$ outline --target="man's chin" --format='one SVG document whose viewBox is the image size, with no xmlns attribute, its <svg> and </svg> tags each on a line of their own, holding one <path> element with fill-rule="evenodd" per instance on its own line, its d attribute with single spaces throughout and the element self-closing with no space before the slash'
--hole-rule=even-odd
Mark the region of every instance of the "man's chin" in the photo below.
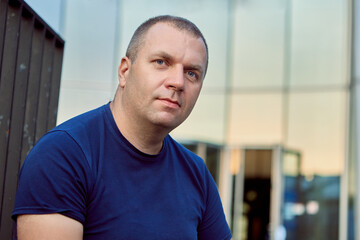
<svg viewBox="0 0 360 240">
<path fill-rule="evenodd" d="M 171 131 L 180 125 L 183 121 L 179 121 L 179 119 L 159 119 L 153 123 L 155 124 L 155 125 L 162 128 L 167 130 L 169 132 Z"/>
</svg>

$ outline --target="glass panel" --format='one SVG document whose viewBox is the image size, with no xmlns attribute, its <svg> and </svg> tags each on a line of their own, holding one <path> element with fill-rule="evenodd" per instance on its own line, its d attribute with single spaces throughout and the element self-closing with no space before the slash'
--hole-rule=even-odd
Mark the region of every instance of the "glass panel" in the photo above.
<svg viewBox="0 0 360 240">
<path fill-rule="evenodd" d="M 284 223 L 286 225 L 290 239 L 337 239 L 339 231 L 339 218 L 340 176 L 343 170 L 345 155 L 347 92 L 342 90 L 329 92 L 290 92 L 289 97 L 289 108 L 287 145 L 300 150 L 302 155 L 300 172 L 301 176 L 300 180 L 288 178 L 285 188 L 294 187 L 294 184 L 300 185 L 300 196 L 295 195 L 293 200 L 284 206 Z"/>
<path fill-rule="evenodd" d="M 336 176 L 325 177 L 323 176 L 314 176 L 313 179 L 307 179 L 302 176 L 298 177 L 287 176 L 285 182 L 285 190 L 283 210 L 283 224 L 286 230 L 287 239 L 297 240 L 308 239 L 327 239 L 336 240 L 338 239 L 339 199 L 340 177 Z"/>
<path fill-rule="evenodd" d="M 236 1 L 234 24 L 233 74 L 233 79 L 232 87 L 238 88 L 241 87 L 281 87 L 283 84 L 284 60 L 284 38 L 285 14 L 284 1 L 272 0 L 259 0 L 255 1 Z"/>
<path fill-rule="evenodd" d="M 301 165 L 301 170 L 302 174 L 307 175 L 317 174 L 324 175 L 339 175 L 343 170 L 344 162 L 346 131 L 346 110 L 347 96 L 346 91 L 336 91 L 332 92 L 308 92 L 301 93 L 291 92 L 289 96 L 288 136 L 286 145 L 301 150 L 303 157 Z"/>
<path fill-rule="evenodd" d="M 283 155 L 283 171 L 284 189 L 282 211 L 282 215 L 283 225 L 286 230 L 287 239 L 297 240 L 308 239 L 338 239 L 339 200 L 340 188 L 340 176 L 320 176 L 316 175 L 311 177 L 305 177 L 299 173 L 300 159 L 300 154 L 295 152 L 285 151 Z"/>
<path fill-rule="evenodd" d="M 290 85 L 295 87 L 300 86 L 315 86 L 338 85 L 343 85 L 347 83 L 348 79 L 346 75 L 348 61 L 347 60 L 348 43 L 347 8 L 347 1 L 339 0 L 320 0 L 316 1 L 310 0 L 296 0 L 292 2 L 292 15 L 291 20 L 292 24 L 291 31 L 291 72 Z"/>
<path fill-rule="evenodd" d="M 282 116 L 282 93 L 255 93 L 253 94 L 233 94 L 231 98 L 228 137 L 228 142 L 231 144 L 255 144 L 259 145 L 266 144 L 276 144 L 282 141 L 282 123 L 283 125 Z"/>
<path fill-rule="evenodd" d="M 241 240 L 251 239 L 252 240 L 259 240 L 268 239 L 268 231 L 270 215 L 270 198 L 271 178 L 272 150 L 264 149 L 246 149 L 244 159 L 244 175 L 238 174 L 235 178 L 240 178 L 244 177 L 243 186 L 239 184 L 235 186 L 234 193 L 238 196 L 243 196 L 233 199 L 235 200 L 234 204 L 237 205 L 242 205 L 242 211 L 234 211 L 234 216 L 232 224 L 234 234 L 233 238 Z M 239 194 L 238 191 L 243 191 L 243 194 Z M 242 181 L 236 180 L 237 184 Z M 239 208 L 234 206 L 234 210 Z"/>
<path fill-rule="evenodd" d="M 112 82 L 114 75 L 115 40 L 116 12 L 117 10 L 115 1 L 108 1 L 106 5 L 102 2 L 96 1 L 78 0 L 80 1 L 66 1 L 65 7 L 66 15 L 64 18 L 63 34 L 66 40 L 62 77 L 62 81 L 75 81 L 102 82 Z"/>
</svg>

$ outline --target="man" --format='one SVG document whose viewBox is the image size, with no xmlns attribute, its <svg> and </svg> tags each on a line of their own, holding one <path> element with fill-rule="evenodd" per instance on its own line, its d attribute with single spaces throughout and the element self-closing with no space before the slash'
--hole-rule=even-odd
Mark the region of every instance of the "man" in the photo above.
<svg viewBox="0 0 360 240">
<path fill-rule="evenodd" d="M 173 140 L 168 134 L 188 117 L 199 95 L 207 69 L 208 53 L 206 42 L 198 28 L 186 19 L 170 16 L 160 16 L 148 20 L 136 30 L 127 50 L 126 57 L 122 57 L 118 72 L 119 85 L 113 101 L 99 108 L 74 118 L 60 125 L 45 135 L 37 144 L 26 159 L 21 172 L 13 219 L 17 218 L 18 239 L 24 239 L 215 239 L 231 239 L 231 234 L 225 219 L 217 188 L 203 161 L 198 157 Z"/>
</svg>

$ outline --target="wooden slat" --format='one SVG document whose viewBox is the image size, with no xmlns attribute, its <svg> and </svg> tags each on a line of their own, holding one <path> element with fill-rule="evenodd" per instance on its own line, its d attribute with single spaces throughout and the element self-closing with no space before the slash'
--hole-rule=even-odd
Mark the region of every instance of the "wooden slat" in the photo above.
<svg viewBox="0 0 360 240">
<path fill-rule="evenodd" d="M 4 42 L 5 30 L 7 15 L 7 7 L 8 5 L 6 0 L 0 0 L 0 71 L 1 73 L 2 63 L 3 50 Z M 1 77 L 0 80 L 1 82 Z"/>
<path fill-rule="evenodd" d="M 35 138 L 36 143 L 47 131 L 48 108 L 49 104 L 50 90 L 51 78 L 53 70 L 53 58 L 54 54 L 55 42 L 54 35 L 48 32 L 46 32 L 42 63 L 40 86 L 39 96 L 38 103 L 37 120 Z"/>
<path fill-rule="evenodd" d="M 63 50 L 64 46 L 61 42 L 56 42 L 55 47 L 52 78 L 51 81 L 51 87 L 49 105 L 48 119 L 47 126 L 47 130 L 51 130 L 56 124 L 58 108 L 59 94 L 61 75 L 62 64 L 63 56 Z"/>
<path fill-rule="evenodd" d="M 18 47 L 16 68 L 11 114 L 11 119 L 7 157 L 6 170 L 3 197 L 0 233 L 1 239 L 12 239 L 13 222 L 8 220 L 11 219 L 12 210 L 14 206 L 14 197 L 16 193 L 18 176 L 20 161 L 22 141 L 26 94 L 28 82 L 29 65 L 30 65 L 31 42 L 33 29 L 33 21 L 32 14 L 25 9 L 23 9 L 20 27 L 19 42 Z"/>
<path fill-rule="evenodd" d="M 21 158 L 21 166 L 27 155 L 34 145 L 35 141 L 36 122 L 38 105 L 39 92 L 41 69 L 44 43 L 45 39 L 45 32 L 44 25 L 36 21 L 34 31 L 32 38 L 31 56 L 29 74 L 26 103 L 25 110 L 25 117 L 23 129 L 24 130 L 22 143 Z"/>
<path fill-rule="evenodd" d="M 6 164 L 6 160 L 10 127 L 10 118 L 13 94 L 13 89 L 15 77 L 16 61 L 18 44 L 18 40 L 20 20 L 20 9 L 9 5 L 7 13 L 7 18 L 3 51 L 3 59 L 1 71 L 0 76 L 1 76 L 0 87 L 0 193 L 3 193 L 4 180 Z M 3 196 L 1 199 L 0 206 L 2 206 Z M 2 225 L 1 221 L 0 225 Z"/>
</svg>

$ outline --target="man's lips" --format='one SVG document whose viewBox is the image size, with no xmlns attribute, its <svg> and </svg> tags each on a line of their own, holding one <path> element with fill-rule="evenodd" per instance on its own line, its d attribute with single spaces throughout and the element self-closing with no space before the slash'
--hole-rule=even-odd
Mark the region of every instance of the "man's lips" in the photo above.
<svg viewBox="0 0 360 240">
<path fill-rule="evenodd" d="M 181 106 L 177 100 L 175 100 L 168 98 L 159 98 L 157 99 L 163 102 L 163 103 L 172 108 L 177 108 L 181 107 Z"/>
</svg>

